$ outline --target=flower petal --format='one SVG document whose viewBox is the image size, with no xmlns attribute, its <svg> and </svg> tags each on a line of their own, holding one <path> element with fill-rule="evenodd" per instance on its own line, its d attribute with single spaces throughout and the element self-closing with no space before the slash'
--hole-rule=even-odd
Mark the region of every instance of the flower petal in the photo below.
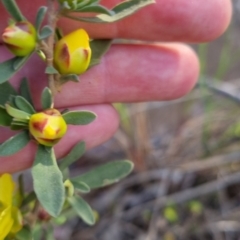
<svg viewBox="0 0 240 240">
<path fill-rule="evenodd" d="M 3 239 L 7 236 L 11 229 L 13 224 L 13 220 L 11 214 L 11 206 L 8 206 L 5 210 L 0 213 L 0 240 L 5 240 Z"/>
<path fill-rule="evenodd" d="M 23 223 L 22 215 L 19 209 L 15 207 L 12 207 L 12 213 L 11 211 L 12 215 L 13 223 L 11 230 L 11 233 L 15 234 L 16 233 L 22 229 Z"/>
<path fill-rule="evenodd" d="M 10 174 L 3 174 L 0 178 L 0 202 L 1 202 L 7 206 L 11 206 L 12 204 L 12 200 L 14 188 L 14 183 Z"/>
</svg>

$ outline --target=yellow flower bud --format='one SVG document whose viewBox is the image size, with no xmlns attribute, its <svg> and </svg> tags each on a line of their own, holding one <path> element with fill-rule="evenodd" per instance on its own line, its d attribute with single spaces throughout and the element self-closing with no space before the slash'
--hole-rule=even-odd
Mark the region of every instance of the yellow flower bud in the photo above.
<svg viewBox="0 0 240 240">
<path fill-rule="evenodd" d="M 60 73 L 64 75 L 69 74 L 80 74 L 86 71 L 89 65 L 91 57 L 91 50 L 89 44 L 89 39 L 88 35 L 85 30 L 81 29 L 79 29 L 65 36 L 60 40 L 56 43 L 54 53 L 54 64 L 57 69 Z"/>
<path fill-rule="evenodd" d="M 45 111 L 31 115 L 29 122 L 29 128 L 30 132 L 32 135 L 37 141 L 39 143 L 46 146 L 52 146 L 56 144 L 65 134 L 67 130 L 67 125 L 61 114 L 58 110 L 54 109 L 47 109 Z"/>
<path fill-rule="evenodd" d="M 2 35 L 2 39 L 5 44 L 12 53 L 17 56 L 26 56 L 30 54 L 35 48 L 36 44 L 36 31 L 33 25 L 30 23 L 26 21 L 21 21 L 23 22 L 18 22 L 11 25 L 7 27 L 4 31 Z"/>
</svg>

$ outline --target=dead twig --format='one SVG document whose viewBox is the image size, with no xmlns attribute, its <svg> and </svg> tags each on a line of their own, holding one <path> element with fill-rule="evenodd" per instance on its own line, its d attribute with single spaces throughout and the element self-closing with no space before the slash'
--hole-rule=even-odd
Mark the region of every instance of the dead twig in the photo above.
<svg viewBox="0 0 240 240">
<path fill-rule="evenodd" d="M 202 196 L 208 194 L 213 193 L 234 184 L 240 183 L 240 172 L 239 172 L 227 176 L 215 181 L 212 181 L 208 183 L 189 189 L 169 195 L 169 196 L 160 197 L 157 201 L 155 200 L 147 201 L 149 202 L 134 207 L 130 209 L 127 211 L 122 211 L 121 214 L 120 213 L 118 217 L 123 218 L 127 220 L 129 220 L 141 213 L 144 208 L 151 208 L 155 202 L 157 205 L 157 209 L 158 211 L 165 206 L 170 202 L 172 203 L 179 204 Z"/>
</svg>

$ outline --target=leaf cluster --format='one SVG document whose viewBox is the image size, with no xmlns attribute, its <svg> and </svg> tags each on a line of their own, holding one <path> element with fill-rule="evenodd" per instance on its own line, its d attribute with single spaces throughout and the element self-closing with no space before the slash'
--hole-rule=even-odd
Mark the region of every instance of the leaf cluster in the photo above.
<svg viewBox="0 0 240 240">
<path fill-rule="evenodd" d="M 83 195 L 88 193 L 95 189 L 103 187 L 117 182 L 129 174 L 133 168 L 133 164 L 128 160 L 115 161 L 102 165 L 78 176 L 72 177 L 69 173 L 70 167 L 84 154 L 86 147 L 84 142 L 80 141 L 71 149 L 67 155 L 57 161 L 53 147 L 48 147 L 38 144 L 32 168 L 32 172 L 34 191 L 26 195 L 21 191 L 22 200 L 21 205 L 22 210 L 27 213 L 39 210 L 36 206 L 38 200 L 48 216 L 58 217 L 63 216 L 66 211 L 74 210 L 79 217 L 87 224 L 92 225 L 96 222 L 96 218 L 92 209 L 84 199 Z M 32 53 L 24 57 L 14 57 L 4 62 L 0 63 L 0 126 L 11 128 L 13 130 L 21 131 L 0 145 L 0 156 L 8 156 L 16 153 L 25 147 L 29 142 L 33 140 L 29 130 L 29 122 L 32 115 L 38 112 L 34 105 L 31 93 L 27 79 L 22 79 L 19 90 L 17 90 L 8 82 L 29 60 L 35 51 L 46 63 L 45 74 L 52 76 L 54 81 L 60 86 L 69 81 L 79 82 L 79 76 L 75 74 L 61 75 L 55 67 L 53 63 L 48 64 L 49 39 L 59 40 L 61 37 L 61 31 L 51 24 L 44 25 L 44 18 L 54 17 L 49 15 L 50 9 L 45 6 L 41 6 L 37 11 L 34 25 L 37 33 L 36 46 Z M 123 1 L 111 9 L 104 6 L 97 0 L 57 0 L 59 4 L 58 8 L 55 14 L 56 19 L 63 17 L 85 22 L 98 23 L 111 23 L 122 19 L 132 14 L 138 10 L 150 4 L 154 3 L 154 0 L 135 0 Z M 47 233 L 47 239 L 52 239 L 53 231 L 50 224 L 47 230 L 42 227 L 41 223 L 42 219 L 35 219 L 36 223 L 32 230 L 27 224 L 17 235 L 16 239 L 20 240 L 41 239 L 45 230 Z M 102 57 L 109 49 L 112 43 L 112 39 L 93 39 L 89 42 L 92 54 L 88 69 L 100 63 Z M 87 111 L 69 111 L 67 109 L 62 112 L 62 116 L 66 123 L 72 125 L 85 125 L 90 123 L 95 120 L 96 116 L 93 112 Z M 24 21 L 29 21 L 22 13 L 15 0 L 1 0 L 3 5 L 10 15 L 12 23 Z M 49 87 L 44 88 L 41 95 L 41 106 L 43 110 L 55 107 L 53 93 L 50 83 Z M 25 189 L 20 181 L 20 188 Z M 50 49 L 51 54 L 54 49 Z M 52 54 L 49 55 L 51 60 Z"/>
<path fill-rule="evenodd" d="M 63 217 L 64 218 L 66 212 L 74 210 L 74 213 L 82 219 L 87 225 L 93 225 L 96 221 L 96 219 L 94 211 L 88 203 L 84 200 L 83 195 L 91 192 L 92 190 L 106 186 L 117 182 L 128 175 L 133 170 L 133 163 L 127 160 L 115 161 L 101 165 L 92 170 L 75 177 L 71 177 L 69 174 L 69 167 L 77 161 L 85 152 L 85 143 L 81 141 L 73 147 L 73 148 L 65 157 L 56 161 L 53 149 L 47 149 L 42 146 L 39 146 L 32 170 L 32 174 L 34 179 L 34 186 L 36 194 L 31 193 L 24 198 L 22 204 L 22 208 L 26 210 L 26 207 L 31 206 L 31 202 L 38 198 L 45 209 L 49 214 L 58 218 L 52 221 L 53 224 Z M 31 239 L 32 235 L 43 236 L 44 228 L 39 221 L 32 231 L 26 226 L 17 235 L 17 239 L 22 240 L 24 235 L 26 239 Z"/>
</svg>

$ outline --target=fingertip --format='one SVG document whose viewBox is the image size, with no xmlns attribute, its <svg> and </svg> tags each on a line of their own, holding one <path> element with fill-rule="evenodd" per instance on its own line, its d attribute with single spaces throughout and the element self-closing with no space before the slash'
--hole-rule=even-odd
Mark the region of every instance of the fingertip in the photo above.
<svg viewBox="0 0 240 240">
<path fill-rule="evenodd" d="M 211 41 L 217 38 L 225 32 L 230 23 L 232 15 L 232 5 L 231 1 L 227 0 L 213 0 L 205 4 L 201 4 L 199 11 L 203 13 L 201 18 L 197 19 L 199 28 L 198 31 L 196 28 L 195 35 L 193 41 L 200 42 L 204 42 Z M 201 10 L 202 7 L 202 11 Z"/>
<path fill-rule="evenodd" d="M 166 93 L 165 100 L 169 100 L 176 99 L 182 97 L 187 94 L 192 90 L 196 83 L 197 82 L 200 70 L 199 61 L 197 56 L 193 49 L 188 46 L 189 45 L 174 43 L 176 44 L 165 44 L 171 46 L 173 52 L 175 48 L 176 58 L 176 60 L 177 64 L 176 64 L 174 77 L 171 80 L 171 84 L 172 88 L 169 92 L 169 96 Z"/>
</svg>

